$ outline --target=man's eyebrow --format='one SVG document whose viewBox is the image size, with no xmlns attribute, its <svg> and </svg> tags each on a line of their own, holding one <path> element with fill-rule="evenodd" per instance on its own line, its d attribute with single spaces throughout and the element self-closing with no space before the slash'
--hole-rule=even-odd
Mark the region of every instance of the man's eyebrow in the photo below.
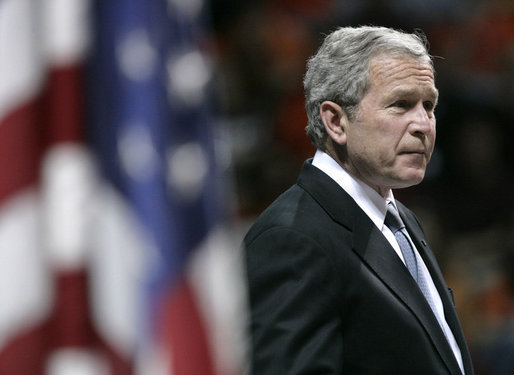
<svg viewBox="0 0 514 375">
<path fill-rule="evenodd" d="M 430 88 L 429 91 L 428 95 L 432 97 L 435 102 L 437 103 L 439 96 L 439 92 L 437 88 Z"/>
<path fill-rule="evenodd" d="M 419 94 L 418 90 L 410 88 L 398 88 L 394 90 L 388 96 L 389 98 L 404 97 L 408 97 L 412 96 L 417 95 Z M 439 93 L 439 91 L 435 88 L 431 88 L 424 90 L 423 94 L 425 94 L 436 102 L 438 101 Z"/>
</svg>

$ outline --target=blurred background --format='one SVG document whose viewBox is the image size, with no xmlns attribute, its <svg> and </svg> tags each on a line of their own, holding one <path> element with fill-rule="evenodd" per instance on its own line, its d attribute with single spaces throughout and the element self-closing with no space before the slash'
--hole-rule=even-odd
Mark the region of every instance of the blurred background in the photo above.
<svg viewBox="0 0 514 375">
<path fill-rule="evenodd" d="M 224 125 L 231 137 L 233 170 L 236 183 L 237 212 L 240 218 L 250 221 L 294 181 L 304 160 L 313 155 L 314 150 L 304 132 L 306 121 L 302 83 L 306 59 L 313 54 L 325 35 L 339 26 L 371 24 L 389 26 L 411 32 L 421 28 L 426 34 L 431 46 L 430 53 L 435 56 L 436 84 L 441 92 L 437 111 L 437 139 L 435 152 L 423 184 L 394 194 L 414 211 L 422 222 L 450 286 L 454 289 L 458 312 L 470 346 L 477 374 L 514 374 L 514 201 L 513 180 L 514 60 L 514 1 L 438 0 L 433 1 L 389 0 L 346 1 L 342 0 L 296 1 L 283 0 L 246 2 L 219 0 L 214 2 L 214 22 L 220 58 L 218 89 Z"/>
<path fill-rule="evenodd" d="M 370 24 L 388 26 L 408 31 L 423 30 L 430 41 L 440 98 L 437 110 L 437 145 L 423 184 L 394 193 L 419 216 L 448 283 L 452 288 L 477 375 L 514 374 L 514 199 L 513 187 L 514 54 L 514 2 L 510 0 L 246 0 L 112 0 L 0 0 L 0 375 L 240 374 L 244 372 L 245 337 L 243 327 L 245 297 L 237 254 L 244 232 L 263 209 L 294 182 L 303 162 L 315 153 L 306 135 L 302 81 L 306 61 L 316 50 L 324 36 L 337 27 Z"/>
</svg>

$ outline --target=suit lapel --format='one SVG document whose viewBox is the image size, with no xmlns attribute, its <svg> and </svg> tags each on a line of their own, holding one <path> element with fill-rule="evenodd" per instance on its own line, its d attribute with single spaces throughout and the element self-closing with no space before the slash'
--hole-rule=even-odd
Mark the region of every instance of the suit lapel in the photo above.
<svg viewBox="0 0 514 375">
<path fill-rule="evenodd" d="M 357 216 L 354 229 L 354 250 L 363 260 L 389 288 L 412 312 L 423 327 L 433 342 L 436 349 L 452 374 L 460 374 L 460 370 L 450 347 L 428 303 L 414 280 L 410 275 L 407 269 L 383 235 L 364 213 Z"/>
<path fill-rule="evenodd" d="M 429 271 L 443 303 L 445 318 L 461 350 L 465 373 L 468 374 L 473 374 L 472 364 L 466 342 L 458 319 L 453 300 L 434 255 L 427 242 L 419 224 L 415 218 L 404 206 L 400 204 L 400 214 L 406 225 L 408 231 L 423 260 Z"/>
<path fill-rule="evenodd" d="M 404 265 L 382 233 L 346 192 L 334 181 L 323 172 L 311 165 L 309 160 L 304 165 L 297 184 L 305 189 L 325 210 L 335 221 L 352 231 L 354 242 L 352 248 L 358 255 L 392 292 L 397 297 L 408 307 L 423 327 L 433 342 L 438 352 L 452 374 L 461 374 L 460 370 L 449 345 L 431 309 L 422 293 Z M 415 235 L 417 247 L 422 237 Z M 437 264 L 432 258 L 429 262 L 431 266 Z M 445 296 L 449 293 L 445 291 Z"/>
</svg>

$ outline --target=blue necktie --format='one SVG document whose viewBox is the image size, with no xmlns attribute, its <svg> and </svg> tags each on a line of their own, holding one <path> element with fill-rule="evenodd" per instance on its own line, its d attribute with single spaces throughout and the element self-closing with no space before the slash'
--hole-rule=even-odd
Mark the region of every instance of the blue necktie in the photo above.
<svg viewBox="0 0 514 375">
<path fill-rule="evenodd" d="M 418 284 L 418 268 L 416 256 L 412 247 L 408 239 L 408 235 L 404 225 L 394 204 L 390 203 L 389 202 L 384 224 L 390 229 L 394 235 L 402 253 L 407 268 L 414 279 Z"/>
<path fill-rule="evenodd" d="M 435 304 L 429 291 L 428 284 L 419 264 L 416 254 L 409 240 L 408 234 L 404 225 L 394 204 L 389 203 L 385 220 L 385 224 L 393 233 L 397 241 L 409 272 L 418 285 L 437 318 L 439 319 L 436 309 Z"/>
</svg>

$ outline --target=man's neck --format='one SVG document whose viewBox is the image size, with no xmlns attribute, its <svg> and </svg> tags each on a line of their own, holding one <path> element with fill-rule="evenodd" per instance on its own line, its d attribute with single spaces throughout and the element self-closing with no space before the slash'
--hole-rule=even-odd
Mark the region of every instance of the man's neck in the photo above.
<svg viewBox="0 0 514 375">
<path fill-rule="evenodd" d="M 385 199 L 390 196 L 391 192 L 391 188 L 377 186 L 367 181 L 349 161 L 349 160 L 346 156 L 346 149 L 342 147 L 336 148 L 328 146 L 324 152 L 328 155 L 342 168 L 349 174 L 354 178 L 362 182 L 367 185 L 375 191 L 382 197 Z"/>
</svg>

